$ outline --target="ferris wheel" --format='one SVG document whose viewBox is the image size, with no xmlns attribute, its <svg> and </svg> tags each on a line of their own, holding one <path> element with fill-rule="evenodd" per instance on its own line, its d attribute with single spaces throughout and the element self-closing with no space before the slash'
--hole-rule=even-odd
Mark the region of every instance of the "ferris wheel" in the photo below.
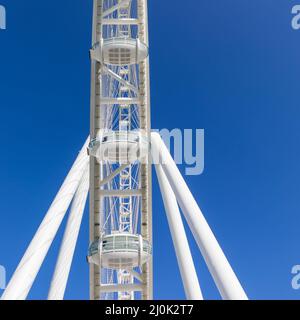
<svg viewBox="0 0 300 320">
<path fill-rule="evenodd" d="M 152 255 L 151 166 L 148 160 L 148 143 L 150 135 L 150 106 L 147 9 L 147 1 L 128 1 L 105 0 L 94 2 L 93 47 L 91 51 L 92 68 L 91 127 L 91 141 L 89 148 L 91 173 L 90 206 L 91 231 L 90 236 L 91 245 L 89 253 L 91 285 L 90 290 L 91 299 L 112 299 L 127 300 L 152 298 Z M 99 179 L 106 179 L 113 175 L 109 182 L 99 188 Z"/>
<path fill-rule="evenodd" d="M 70 205 L 70 211 L 56 266 L 48 294 L 48 300 L 62 300 L 64 296 L 87 197 L 89 191 L 90 225 L 90 236 L 87 256 L 90 272 L 89 286 L 91 300 L 153 300 L 153 270 L 152 266 L 153 254 L 152 231 L 152 180 L 151 171 L 153 155 L 156 154 L 161 161 L 155 163 L 155 167 L 187 299 L 202 300 L 203 296 L 184 228 L 180 208 L 191 230 L 222 297 L 226 299 L 248 299 L 244 291 L 205 219 L 199 207 L 160 136 L 156 133 L 151 133 L 150 106 L 148 17 L 147 0 L 94 0 L 93 9 L 93 30 L 92 47 L 90 51 L 91 63 L 91 95 L 90 134 L 20 263 L 1 298 L 7 300 L 26 299 L 44 260 Z"/>
</svg>

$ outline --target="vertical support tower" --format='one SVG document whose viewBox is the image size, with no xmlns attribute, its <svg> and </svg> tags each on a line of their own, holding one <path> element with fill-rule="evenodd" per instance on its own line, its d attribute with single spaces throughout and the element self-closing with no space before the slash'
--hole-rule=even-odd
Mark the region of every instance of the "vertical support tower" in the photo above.
<svg viewBox="0 0 300 320">
<path fill-rule="evenodd" d="M 150 107 L 150 90 L 149 77 L 147 0 L 94 0 L 93 15 L 93 33 L 91 55 L 91 141 L 88 149 L 90 157 L 90 246 L 88 256 L 90 264 L 90 296 L 91 300 L 106 299 L 130 300 L 139 299 L 153 299 L 152 272 L 152 208 L 151 163 L 148 147 L 151 136 Z"/>
</svg>

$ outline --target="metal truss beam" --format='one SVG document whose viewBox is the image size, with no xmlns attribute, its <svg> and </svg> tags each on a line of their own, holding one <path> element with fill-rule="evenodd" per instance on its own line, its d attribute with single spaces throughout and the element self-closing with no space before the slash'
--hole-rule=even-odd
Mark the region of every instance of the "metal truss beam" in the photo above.
<svg viewBox="0 0 300 320">
<path fill-rule="evenodd" d="M 145 285 L 137 284 L 132 284 L 114 285 L 108 285 L 104 284 L 100 286 L 101 292 L 106 293 L 126 292 L 135 292 L 142 291 L 144 286 Z"/>
<path fill-rule="evenodd" d="M 137 25 L 141 22 L 137 19 L 130 18 L 128 19 L 122 18 L 124 19 L 103 19 L 102 22 L 103 25 Z"/>
<path fill-rule="evenodd" d="M 103 65 L 102 66 L 102 71 L 109 75 L 122 84 L 127 88 L 134 92 L 134 93 L 139 94 L 139 89 L 134 86 L 117 74 L 110 69 Z"/>
<path fill-rule="evenodd" d="M 142 190 L 136 189 L 126 189 L 124 190 L 113 189 L 109 190 L 101 190 L 100 192 L 100 196 L 103 197 L 125 197 L 138 196 L 142 196 Z"/>
</svg>

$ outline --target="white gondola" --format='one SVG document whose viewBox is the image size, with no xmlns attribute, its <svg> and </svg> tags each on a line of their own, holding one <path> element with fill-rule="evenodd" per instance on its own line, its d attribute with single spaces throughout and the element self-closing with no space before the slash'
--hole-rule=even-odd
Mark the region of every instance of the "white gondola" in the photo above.
<svg viewBox="0 0 300 320">
<path fill-rule="evenodd" d="M 111 39 L 102 39 L 102 41 L 95 44 L 90 52 L 91 58 L 92 59 L 104 64 L 113 65 L 124 66 L 128 65 L 137 64 L 144 60 L 148 55 L 148 47 L 138 39 L 128 38 L 113 38 Z"/>
<path fill-rule="evenodd" d="M 135 235 L 127 233 L 117 233 L 114 234 L 103 236 L 102 239 L 97 240 L 90 245 L 88 255 L 88 262 L 95 264 L 104 268 L 115 269 L 130 269 L 141 266 L 147 262 L 150 258 L 152 253 L 152 248 L 148 241 L 144 240 L 141 235 Z"/>
<path fill-rule="evenodd" d="M 129 164 L 139 160 L 139 161 L 144 162 L 148 154 L 148 140 L 141 132 L 137 130 L 138 131 L 112 131 L 101 133 L 99 137 L 95 139 L 91 140 L 89 145 L 88 150 L 89 155 L 95 157 L 100 161 L 107 161 L 111 163 Z"/>
</svg>

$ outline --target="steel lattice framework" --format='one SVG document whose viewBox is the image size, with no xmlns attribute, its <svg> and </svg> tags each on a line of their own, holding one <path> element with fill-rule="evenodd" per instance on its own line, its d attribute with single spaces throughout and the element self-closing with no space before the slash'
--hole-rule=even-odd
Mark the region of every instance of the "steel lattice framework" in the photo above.
<svg viewBox="0 0 300 320">
<path fill-rule="evenodd" d="M 141 235 L 145 239 L 152 243 L 151 181 L 151 170 L 150 165 L 137 163 L 124 166 L 117 177 L 111 180 L 106 187 L 99 188 L 99 179 L 104 179 L 120 168 L 121 164 L 112 164 L 108 161 L 100 162 L 95 158 L 91 158 L 90 167 L 91 172 L 90 193 L 90 242 L 94 241 L 102 235 L 118 231 Z M 149 62 L 148 58 L 137 64 L 117 66 L 113 65 L 105 65 L 98 61 L 92 61 L 91 123 L 91 138 L 97 138 L 102 130 L 114 130 L 125 131 L 141 129 L 150 137 L 150 113 Z M 138 39 L 148 46 L 147 1 L 132 1 L 98 0 L 94 2 L 93 45 L 107 39 Z M 116 270 L 102 269 L 92 264 L 90 264 L 90 293 L 91 299 L 108 299 L 114 297 L 113 293 L 103 292 L 105 286 L 115 284 L 133 284 L 135 280 L 133 275 L 126 270 Z M 142 299 L 152 299 L 152 262 L 148 261 L 142 268 L 140 277 L 143 283 L 142 292 Z M 141 196 L 122 196 L 122 191 L 128 189 L 140 189 L 142 192 Z M 103 189 L 119 190 L 119 197 L 103 197 Z M 124 292 L 119 293 L 118 299 L 134 299 L 134 292 Z"/>
</svg>

